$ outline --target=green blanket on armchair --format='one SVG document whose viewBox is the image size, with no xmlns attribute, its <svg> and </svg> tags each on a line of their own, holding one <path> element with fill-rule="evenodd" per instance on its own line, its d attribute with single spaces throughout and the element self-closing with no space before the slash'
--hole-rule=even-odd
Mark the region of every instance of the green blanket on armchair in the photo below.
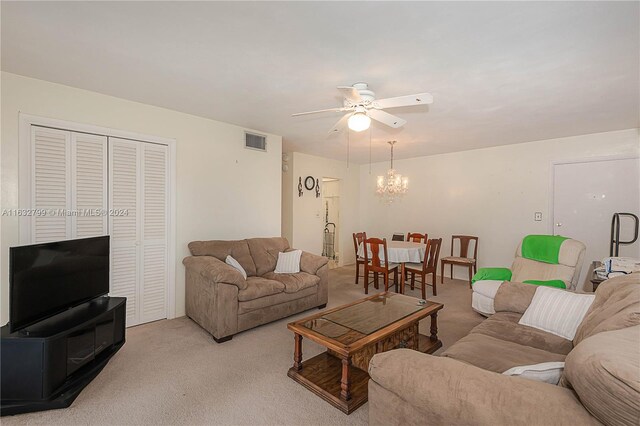
<svg viewBox="0 0 640 426">
<path fill-rule="evenodd" d="M 560 247 L 567 237 L 548 235 L 527 235 L 523 240 L 521 249 L 522 251 L 522 257 L 541 262 L 552 264 L 558 264 Z M 510 281 L 512 276 L 512 271 L 507 268 L 479 268 L 477 272 L 472 279 L 472 284 L 477 281 L 486 280 Z M 539 280 L 525 280 L 524 283 L 561 288 L 566 288 L 566 284 L 561 280 L 549 280 L 545 281 Z"/>
<path fill-rule="evenodd" d="M 568 239 L 567 237 L 548 235 L 528 235 L 523 239 L 522 246 L 522 256 L 525 258 L 551 264 L 559 264 L 559 254 L 560 248 L 563 242 Z"/>
</svg>

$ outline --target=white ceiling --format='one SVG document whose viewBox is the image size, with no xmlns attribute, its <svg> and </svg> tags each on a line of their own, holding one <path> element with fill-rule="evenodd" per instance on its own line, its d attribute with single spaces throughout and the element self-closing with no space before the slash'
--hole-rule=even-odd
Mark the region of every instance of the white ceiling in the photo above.
<svg viewBox="0 0 640 426">
<path fill-rule="evenodd" d="M 403 158 L 588 133 L 639 127 L 639 45 L 639 2 L 428 2 L 300 2 L 296 3 L 150 2 L 1 2 L 2 66 L 4 70 L 283 135 L 286 149 L 341 159 L 346 157 L 346 134 L 327 136 L 327 132 L 341 115 L 329 114 L 292 118 L 291 113 L 338 106 L 341 101 L 335 87 L 365 80 L 380 98 L 429 91 L 435 98 L 432 106 L 389 110 L 409 121 L 404 128 L 393 130 L 380 125 L 372 126 L 373 161 L 388 159 L 388 139 L 397 139 L 396 158 Z M 368 162 L 369 134 L 365 132 L 351 135 L 351 161 Z"/>
</svg>

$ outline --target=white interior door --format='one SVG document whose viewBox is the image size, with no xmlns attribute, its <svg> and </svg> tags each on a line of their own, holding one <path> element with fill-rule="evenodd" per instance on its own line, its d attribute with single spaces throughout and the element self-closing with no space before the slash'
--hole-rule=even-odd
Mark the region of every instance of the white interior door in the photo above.
<svg viewBox="0 0 640 426">
<path fill-rule="evenodd" d="M 104 235 L 107 233 L 107 221 L 104 212 L 107 207 L 107 138 L 103 136 L 32 126 L 31 130 L 32 150 L 31 205 L 37 210 L 31 219 L 31 243 L 44 242 Z"/>
<path fill-rule="evenodd" d="M 140 213 L 141 195 L 139 190 L 140 182 L 141 144 L 134 141 L 115 138 L 109 138 L 109 206 L 114 214 L 109 215 L 109 227 L 111 238 L 111 283 L 110 296 L 127 297 L 126 312 L 126 325 L 131 326 L 140 323 L 139 309 L 141 277 L 140 259 L 139 250 L 141 233 L 140 226 Z"/>
<path fill-rule="evenodd" d="M 106 235 L 107 231 L 107 137 L 98 135 L 72 132 L 71 137 L 72 190 L 71 207 L 75 214 L 71 216 L 71 222 L 72 238 L 82 238 Z"/>
<path fill-rule="evenodd" d="M 111 295 L 127 297 L 127 327 L 167 317 L 168 254 L 168 146 L 114 138 L 109 138 L 110 176 L 109 206 L 113 213 L 110 217 L 111 251 Z"/>
<path fill-rule="evenodd" d="M 593 260 L 601 260 L 609 255 L 610 229 L 613 214 L 617 212 L 627 212 L 640 215 L 640 160 L 636 158 L 558 164 L 554 165 L 553 198 L 553 221 L 554 234 L 574 238 L 584 243 L 587 247 L 586 254 L 578 289 L 580 289 L 585 280 L 590 265 Z M 628 246 L 620 246 L 620 256 L 626 256 L 640 258 L 640 241 Z M 633 229 L 631 222 L 623 222 L 621 229 L 621 241 L 633 239 Z"/>
<path fill-rule="evenodd" d="M 72 238 L 71 217 L 64 215 L 64 211 L 71 208 L 71 132 L 55 129 L 31 126 L 31 151 L 32 155 L 31 172 L 31 206 L 35 211 L 31 218 L 30 235 L 30 243 L 48 242 Z"/>
<path fill-rule="evenodd" d="M 140 322 L 148 322 L 168 317 L 166 308 L 168 264 L 167 254 L 168 244 L 167 226 L 168 210 L 168 147 L 164 145 L 145 143 L 142 146 L 142 201 L 143 221 L 141 242 L 142 272 L 141 304 L 140 309 Z"/>
</svg>

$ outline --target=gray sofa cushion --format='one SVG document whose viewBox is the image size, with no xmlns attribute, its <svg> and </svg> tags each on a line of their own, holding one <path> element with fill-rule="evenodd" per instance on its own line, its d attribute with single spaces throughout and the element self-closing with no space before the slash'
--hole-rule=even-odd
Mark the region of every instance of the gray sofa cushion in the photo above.
<svg viewBox="0 0 640 426">
<path fill-rule="evenodd" d="M 246 240 L 252 257 L 256 267 L 256 275 L 263 276 L 265 273 L 274 271 L 276 266 L 279 252 L 284 252 L 289 248 L 289 244 L 286 238 L 278 237 L 271 238 L 252 238 Z"/>
<path fill-rule="evenodd" d="M 582 340 L 601 332 L 615 330 L 640 324 L 640 272 L 613 278 L 601 283 L 597 289 L 595 299 L 576 332 L 573 345 L 577 346 Z"/>
<path fill-rule="evenodd" d="M 498 312 L 487 319 L 473 329 L 470 333 L 480 333 L 500 339 L 535 348 L 550 352 L 566 355 L 573 349 L 573 345 L 572 341 L 536 328 L 518 324 L 522 315 L 518 313 L 508 312 Z"/>
<path fill-rule="evenodd" d="M 284 274 L 269 272 L 263 275 L 263 277 L 268 279 L 277 281 L 283 284 L 285 287 L 284 291 L 287 293 L 294 293 L 304 289 L 316 286 L 320 281 L 320 277 L 316 275 L 312 275 L 305 272 L 301 272 L 293 274 Z"/>
<path fill-rule="evenodd" d="M 188 246 L 192 256 L 212 256 L 224 262 L 227 256 L 230 255 L 240 263 L 246 272 L 248 276 L 262 275 L 256 273 L 256 266 L 250 252 L 247 240 L 228 241 L 216 240 L 208 241 L 194 241 L 189 243 Z"/>
<path fill-rule="evenodd" d="M 637 425 L 640 420 L 640 325 L 617 330 L 599 333 L 582 341 L 566 358 L 565 371 L 565 379 L 575 391 L 583 404 L 594 416 L 607 425 Z"/>
<path fill-rule="evenodd" d="M 471 333 L 457 342 L 442 354 L 442 356 L 452 358 L 493 372 L 502 373 L 512 367 L 557 361 L 561 362 L 565 360 L 565 355 L 559 354 L 504 340 L 479 333 Z"/>
<path fill-rule="evenodd" d="M 276 305 L 289 303 L 299 299 L 302 299 L 309 296 L 314 296 L 317 292 L 317 287 L 311 287 L 294 293 L 287 293 L 283 292 L 276 294 L 255 299 L 242 302 L 239 302 L 238 311 L 240 315 Z"/>
<path fill-rule="evenodd" d="M 242 302 L 256 299 L 276 294 L 283 292 L 285 288 L 284 284 L 274 280 L 270 280 L 262 277 L 247 277 L 247 287 L 238 292 L 238 300 Z"/>
</svg>

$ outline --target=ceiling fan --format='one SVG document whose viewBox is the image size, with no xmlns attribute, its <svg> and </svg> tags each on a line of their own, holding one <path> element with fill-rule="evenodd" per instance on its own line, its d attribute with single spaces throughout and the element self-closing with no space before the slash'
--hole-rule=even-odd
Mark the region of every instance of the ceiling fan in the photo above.
<svg viewBox="0 0 640 426">
<path fill-rule="evenodd" d="M 406 120 L 385 112 L 384 109 L 429 104 L 433 103 L 433 96 L 428 93 L 423 93 L 376 100 L 374 91 L 369 90 L 367 83 L 356 83 L 351 86 L 338 86 L 337 89 L 343 94 L 343 107 L 319 110 L 293 114 L 294 117 L 304 115 L 327 112 L 348 112 L 332 128 L 329 133 L 340 132 L 347 125 L 349 129 L 358 132 L 368 129 L 372 119 L 393 128 L 399 128 L 405 124 Z"/>
</svg>

